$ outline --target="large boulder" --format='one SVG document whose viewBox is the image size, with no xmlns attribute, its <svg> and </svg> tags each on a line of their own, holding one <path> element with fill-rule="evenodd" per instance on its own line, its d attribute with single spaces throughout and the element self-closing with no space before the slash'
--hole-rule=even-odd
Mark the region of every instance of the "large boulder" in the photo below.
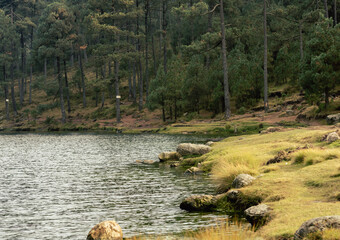
<svg viewBox="0 0 340 240">
<path fill-rule="evenodd" d="M 123 238 L 123 233 L 121 227 L 114 221 L 104 221 L 94 226 L 88 234 L 87 239 L 88 240 L 122 240 Z"/>
<path fill-rule="evenodd" d="M 328 133 L 326 140 L 327 142 L 331 143 L 336 141 L 340 139 L 340 138 L 337 132 L 333 132 L 329 134 Z"/>
<path fill-rule="evenodd" d="M 328 125 L 329 124 L 334 124 L 340 122 L 340 113 L 337 114 L 329 115 L 326 117 Z"/>
<path fill-rule="evenodd" d="M 303 239 L 309 235 L 309 234 L 321 231 L 332 228 L 333 229 L 340 229 L 340 218 L 339 214 L 334 216 L 328 216 L 316 218 L 307 221 L 303 223 L 299 229 L 295 232 L 294 239 L 296 240 Z"/>
<path fill-rule="evenodd" d="M 194 195 L 184 199 L 180 205 L 180 208 L 187 211 L 210 211 L 216 208 L 216 197 L 211 195 Z"/>
<path fill-rule="evenodd" d="M 206 145 L 200 144 L 195 144 L 185 143 L 181 143 L 177 148 L 177 152 L 181 155 L 183 156 L 188 155 L 202 155 L 207 153 L 211 151 L 211 147 Z"/>
<path fill-rule="evenodd" d="M 255 178 L 247 174 L 239 174 L 234 180 L 232 183 L 232 188 L 240 188 L 250 185 L 255 179 Z"/>
<path fill-rule="evenodd" d="M 260 205 L 253 206 L 249 208 L 244 211 L 246 219 L 247 219 L 250 224 L 256 228 L 257 228 L 263 225 L 270 219 L 270 215 L 271 209 L 265 204 L 258 204 Z"/>
<path fill-rule="evenodd" d="M 159 157 L 160 162 L 171 161 L 179 161 L 181 157 L 181 155 L 177 152 L 164 152 L 160 154 L 159 153 L 158 159 Z"/>
</svg>

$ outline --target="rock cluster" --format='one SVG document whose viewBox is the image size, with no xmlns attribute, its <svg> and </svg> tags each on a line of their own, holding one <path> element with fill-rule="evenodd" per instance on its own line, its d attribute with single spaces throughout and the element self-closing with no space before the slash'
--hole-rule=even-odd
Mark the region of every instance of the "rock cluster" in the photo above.
<svg viewBox="0 0 340 240">
<path fill-rule="evenodd" d="M 339 214 L 334 216 L 328 216 L 316 218 L 310 220 L 303 223 L 299 229 L 295 232 L 294 239 L 297 240 L 303 239 L 309 235 L 309 234 L 321 231 L 332 228 L 335 229 L 340 229 L 340 218 Z"/>
<path fill-rule="evenodd" d="M 114 221 L 105 221 L 96 225 L 92 228 L 88 234 L 87 239 L 88 240 L 122 240 L 123 238 L 123 233 L 121 227 Z"/>
</svg>

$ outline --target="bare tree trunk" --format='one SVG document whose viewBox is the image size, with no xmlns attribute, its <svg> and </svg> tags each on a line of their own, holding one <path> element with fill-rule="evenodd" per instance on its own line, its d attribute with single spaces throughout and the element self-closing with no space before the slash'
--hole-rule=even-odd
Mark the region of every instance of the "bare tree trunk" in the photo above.
<svg viewBox="0 0 340 240">
<path fill-rule="evenodd" d="M 148 98 L 149 75 L 149 71 L 148 62 L 149 61 L 148 57 L 148 53 L 149 49 L 148 50 L 149 44 L 148 46 L 149 34 L 148 18 L 149 14 L 149 0 L 146 0 L 145 5 L 145 74 L 146 92 L 146 102 Z"/>
<path fill-rule="evenodd" d="M 139 60 L 139 68 L 140 72 L 139 77 L 139 110 L 140 112 L 143 108 L 143 82 L 142 67 L 141 60 Z"/>
<path fill-rule="evenodd" d="M 79 48 L 79 65 L 81 73 L 82 86 L 83 100 L 83 108 L 86 108 L 86 93 L 85 78 L 83 68 L 81 53 L 81 51 Z"/>
<path fill-rule="evenodd" d="M 18 112 L 17 113 L 17 108 L 16 104 L 14 88 L 14 64 L 12 61 L 11 66 L 11 94 L 12 104 L 14 115 L 15 116 L 17 116 Z M 11 25 L 13 25 L 13 15 L 14 15 L 13 11 L 13 7 L 11 4 Z M 12 52 L 13 54 L 15 50 L 15 46 L 13 42 L 12 43 Z"/>
<path fill-rule="evenodd" d="M 300 21 L 299 24 L 299 28 L 300 44 L 300 59 L 302 63 L 304 55 L 303 48 L 303 36 L 302 29 L 303 31 L 302 26 L 302 21 Z"/>
<path fill-rule="evenodd" d="M 24 100 L 24 91 L 25 73 L 25 47 L 23 33 L 22 31 L 20 32 L 21 38 L 20 36 L 21 48 L 21 68 L 22 66 L 21 72 L 22 70 L 21 82 L 19 86 L 20 104 L 22 107 Z"/>
<path fill-rule="evenodd" d="M 166 31 L 167 25 L 166 18 L 167 4 L 167 0 L 163 0 L 163 32 L 164 37 L 163 38 L 163 64 L 165 75 L 167 72 L 167 50 L 166 35 Z"/>
<path fill-rule="evenodd" d="M 128 82 L 129 92 L 128 96 L 128 100 L 131 101 L 133 100 L 133 96 L 132 83 L 132 76 L 131 72 L 132 66 L 131 61 L 129 61 L 129 71 Z"/>
<path fill-rule="evenodd" d="M 65 82 L 66 92 L 67 100 L 68 110 L 67 110 L 69 114 L 71 111 L 70 98 L 69 91 L 68 78 L 67 73 L 67 69 L 66 60 L 64 60 L 64 72 Z"/>
<path fill-rule="evenodd" d="M 117 60 L 114 62 L 115 68 L 115 85 L 116 101 L 116 117 L 117 123 L 119 123 L 121 122 L 120 109 L 120 101 L 119 84 L 119 63 Z"/>
<path fill-rule="evenodd" d="M 136 92 L 136 64 L 134 61 L 133 66 L 133 102 L 135 105 L 137 101 Z"/>
<path fill-rule="evenodd" d="M 334 22 L 336 26 L 337 24 L 337 0 L 334 0 Z"/>
<path fill-rule="evenodd" d="M 6 119 L 9 120 L 9 108 L 8 91 L 8 86 L 7 82 L 6 69 L 5 65 L 3 65 L 3 72 L 4 86 L 3 84 L 4 89 L 5 105 Z"/>
<path fill-rule="evenodd" d="M 324 0 L 324 4 L 325 16 L 327 18 L 329 18 L 328 9 L 328 7 L 327 0 Z"/>
<path fill-rule="evenodd" d="M 265 112 L 267 112 L 269 108 L 268 103 L 268 79 L 267 62 L 268 55 L 267 38 L 267 19 L 266 0 L 264 0 L 264 106 Z"/>
<path fill-rule="evenodd" d="M 61 74 L 60 65 L 60 59 L 61 58 L 57 57 L 57 75 L 59 86 L 60 103 L 61 112 L 62 116 L 62 123 L 65 123 L 66 121 L 66 115 L 64 105 L 63 90 L 63 86 Z"/>
<path fill-rule="evenodd" d="M 47 75 L 47 58 L 44 58 L 44 82 L 46 85 Z"/>
<path fill-rule="evenodd" d="M 102 99 L 101 104 L 101 108 L 103 108 L 105 103 L 105 94 L 106 93 L 102 92 Z"/>
<path fill-rule="evenodd" d="M 32 84 L 33 76 L 32 78 L 33 72 L 33 67 L 31 63 L 30 68 L 30 74 L 29 89 L 29 104 L 33 103 L 32 102 Z"/>
<path fill-rule="evenodd" d="M 71 47 L 71 55 L 70 59 L 71 67 L 75 66 L 74 65 L 74 53 L 73 44 Z"/>
<path fill-rule="evenodd" d="M 84 50 L 84 56 L 85 64 L 89 63 L 88 62 L 88 60 L 86 48 Z"/>
<path fill-rule="evenodd" d="M 225 30 L 224 15 L 223 0 L 220 0 L 220 21 L 222 36 L 222 54 L 223 64 L 224 84 L 224 93 L 225 113 L 225 118 L 228 119 L 229 119 L 231 115 L 230 104 L 229 83 L 228 82 L 228 73 L 227 62 L 226 49 Z"/>
</svg>

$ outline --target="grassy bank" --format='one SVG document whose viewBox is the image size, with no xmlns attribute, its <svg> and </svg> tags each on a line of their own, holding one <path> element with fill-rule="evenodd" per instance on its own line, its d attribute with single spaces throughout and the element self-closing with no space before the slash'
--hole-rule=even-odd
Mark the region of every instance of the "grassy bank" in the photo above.
<svg viewBox="0 0 340 240">
<path fill-rule="evenodd" d="M 186 160 L 186 164 L 200 164 L 206 171 L 210 170 L 220 192 L 229 189 L 235 176 L 242 173 L 247 173 L 258 177 L 250 186 L 240 189 L 245 195 L 259 198 L 273 209 L 271 222 L 258 230 L 257 234 L 267 239 L 287 239 L 291 237 L 302 223 L 312 218 L 331 215 L 340 215 L 340 142 L 338 141 L 330 144 L 321 140 L 325 134 L 337 130 L 335 127 L 313 127 L 315 128 L 288 130 L 266 134 L 231 137 L 213 145 L 213 151 L 198 158 Z M 281 150 L 285 152 L 284 162 L 266 165 L 267 161 L 276 157 Z M 328 231 L 322 239 L 340 239 L 340 231 Z"/>
</svg>

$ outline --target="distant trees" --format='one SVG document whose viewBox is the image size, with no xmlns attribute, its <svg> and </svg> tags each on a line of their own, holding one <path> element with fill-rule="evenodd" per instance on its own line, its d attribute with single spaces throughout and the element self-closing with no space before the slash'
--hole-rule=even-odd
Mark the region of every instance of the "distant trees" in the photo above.
<svg viewBox="0 0 340 240">
<path fill-rule="evenodd" d="M 145 104 L 149 109 L 161 108 L 163 120 L 175 120 L 184 113 L 206 110 L 222 115 L 227 119 L 241 108 L 250 108 L 263 99 L 265 111 L 269 108 L 268 96 L 269 86 L 287 84 L 306 92 L 311 102 L 328 105 L 332 90 L 338 83 L 339 60 L 337 55 L 339 38 L 336 1 L 276 1 L 225 1 L 135 0 L 123 1 L 67 0 L 63 1 L 45 0 L 10 1 L 2 0 L 0 6 L 3 10 L 0 17 L 1 25 L 0 61 L 1 97 L 6 100 L 5 105 L 6 119 L 16 115 L 19 110 L 32 102 L 32 95 L 37 88 L 44 90 L 49 96 L 58 95 L 62 122 L 66 121 L 65 98 L 69 115 L 78 106 L 84 107 L 97 106 L 101 97 L 101 107 L 114 103 L 114 112 L 117 122 L 121 122 L 121 104 L 128 102 L 142 111 Z M 54 69 L 57 81 L 52 80 L 49 69 Z M 44 76 L 32 78 L 34 74 Z M 26 96 L 29 91 L 29 102 Z"/>
</svg>

